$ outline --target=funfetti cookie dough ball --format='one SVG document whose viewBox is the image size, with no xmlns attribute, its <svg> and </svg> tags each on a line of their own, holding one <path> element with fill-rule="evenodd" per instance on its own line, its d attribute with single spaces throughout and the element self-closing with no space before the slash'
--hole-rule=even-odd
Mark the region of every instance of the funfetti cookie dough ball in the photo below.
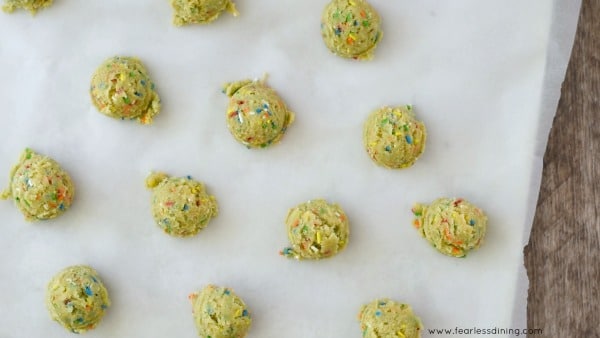
<svg viewBox="0 0 600 338">
<path fill-rule="evenodd" d="M 439 198 L 429 205 L 417 204 L 411 209 L 415 216 L 414 225 L 420 232 L 422 236 L 430 242 L 437 250 L 446 255 L 457 257 L 465 257 L 469 251 L 478 248 L 481 244 L 485 235 L 487 223 L 487 218 L 483 211 L 469 202 L 461 198 Z"/>
<path fill-rule="evenodd" d="M 374 8 L 366 0 L 332 0 L 325 8 L 322 15 L 321 26 L 321 34 L 326 46 L 335 54 L 343 57 L 361 60 L 367 60 L 373 57 L 374 50 L 381 39 L 383 34 L 380 27 L 381 23 L 380 17 Z"/>
<path fill-rule="evenodd" d="M 11 198 L 28 221 L 43 220 L 54 218 L 58 216 L 68 209 L 72 203 L 74 192 L 74 187 L 71 179 L 68 173 L 54 160 L 46 156 L 35 153 L 35 152 L 27 147 L 21 155 L 18 164 L 11 170 L 9 188 L 3 192 L 0 197 L 3 199 Z"/>
<path fill-rule="evenodd" d="M 230 288 L 209 285 L 199 292 L 193 293 L 188 297 L 192 303 L 192 307 L 193 317 L 200 337 L 221 338 L 241 338 L 245 337 L 251 326 L 251 317 L 246 305 L 241 298 L 236 295 Z"/>
<path fill-rule="evenodd" d="M 204 24 L 209 23 L 218 18 L 223 11 L 227 10 L 235 16 L 239 15 L 232 0 L 170 0 L 172 6 L 174 11 L 173 21 L 174 25 L 179 26 L 190 24 Z"/>
<path fill-rule="evenodd" d="M 38 10 L 43 9 L 53 4 L 53 0 L 4 0 L 5 3 L 2 7 L 3 11 L 10 13 L 18 9 L 28 10 L 32 15 L 36 14 Z"/>
<path fill-rule="evenodd" d="M 153 173 L 146 179 L 146 186 L 152 190 L 151 207 L 153 216 L 158 226 L 164 230 L 169 235 L 180 237 L 186 237 L 195 235 L 201 230 L 206 227 L 210 220 L 218 215 L 218 206 L 215 197 L 208 195 L 203 184 L 194 180 L 190 176 L 184 177 L 170 177 L 163 173 Z"/>
<path fill-rule="evenodd" d="M 361 325 L 362 337 L 367 338 L 397 337 L 408 338 L 418 338 L 423 327 L 421 321 L 413 312 L 410 306 L 406 304 L 399 303 L 389 299 L 377 299 L 366 305 L 362 306 L 358 316 Z"/>
<path fill-rule="evenodd" d="M 315 199 L 299 205 L 289 210 L 285 221 L 291 246 L 283 249 L 280 254 L 289 258 L 302 259 L 319 259 L 334 256 L 345 248 L 348 242 L 349 232 L 349 223 L 346 215 L 340 206 L 336 204 L 331 204 L 322 199 Z"/>
<path fill-rule="evenodd" d="M 384 107 L 375 111 L 369 115 L 364 125 L 363 134 L 363 142 L 366 148 L 368 154 L 375 163 L 384 167 L 392 169 L 398 169 L 412 166 L 417 159 L 424 151 L 427 133 L 424 124 L 416 119 L 411 105 L 400 107 Z"/>
<path fill-rule="evenodd" d="M 106 289 L 97 273 L 93 268 L 83 265 L 79 265 L 66 268 L 54 276 L 48 285 L 46 296 L 46 304 L 52 319 L 59 323 L 68 330 L 74 333 L 82 333 L 95 328 L 105 314 L 106 309 L 110 306 L 110 300 Z"/>
<path fill-rule="evenodd" d="M 136 58 L 115 56 L 104 61 L 97 69 L 92 77 L 90 91 L 92 102 L 101 113 L 114 118 L 131 120 L 136 119 L 143 124 L 151 124 L 154 116 L 160 112 L 160 99 L 144 65 Z"/>
<path fill-rule="evenodd" d="M 261 80 L 246 80 L 237 82 L 229 83 L 224 86 L 223 92 L 230 97 L 226 115 L 228 128 L 236 140 L 250 148 L 264 148 L 279 141 L 288 127 L 294 121 L 294 113 L 288 110 L 284 102 L 274 90 L 265 84 L 265 78 Z"/>
</svg>

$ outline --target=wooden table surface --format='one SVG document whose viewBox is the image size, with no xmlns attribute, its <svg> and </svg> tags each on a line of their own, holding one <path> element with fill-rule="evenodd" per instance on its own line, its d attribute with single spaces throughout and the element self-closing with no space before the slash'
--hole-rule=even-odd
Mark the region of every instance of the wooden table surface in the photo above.
<svg viewBox="0 0 600 338">
<path fill-rule="evenodd" d="M 525 262 L 530 282 L 528 297 L 528 328 L 543 328 L 543 337 L 600 337 L 600 222 L 598 218 L 600 209 L 600 0 L 583 0 L 574 46 L 545 155 L 541 188 L 529 244 L 525 247 Z"/>
</svg>

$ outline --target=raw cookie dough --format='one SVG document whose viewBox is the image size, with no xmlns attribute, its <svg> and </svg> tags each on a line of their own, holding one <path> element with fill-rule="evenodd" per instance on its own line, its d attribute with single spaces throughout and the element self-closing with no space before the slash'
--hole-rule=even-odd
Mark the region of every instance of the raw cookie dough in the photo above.
<svg viewBox="0 0 600 338">
<path fill-rule="evenodd" d="M 160 99 L 144 65 L 136 58 L 115 56 L 104 61 L 92 76 L 90 91 L 92 102 L 101 113 L 114 118 L 123 119 L 136 119 L 143 124 L 151 124 L 154 116 L 160 112 Z"/>
<path fill-rule="evenodd" d="M 481 244 L 485 235 L 486 230 L 487 218 L 481 209 L 461 198 L 439 198 L 429 205 L 417 204 L 411 209 L 415 216 L 414 225 L 427 240 L 440 252 L 447 255 L 457 257 L 465 257 L 470 250 L 478 248 Z"/>
<path fill-rule="evenodd" d="M 418 338 L 423 327 L 421 321 L 413 312 L 410 306 L 406 304 L 399 303 L 389 299 L 377 299 L 366 305 L 362 306 L 358 317 L 361 324 L 362 337 L 367 338 L 400 337 L 398 338 Z"/>
<path fill-rule="evenodd" d="M 365 0 L 332 0 L 325 8 L 322 15 L 321 24 L 321 35 L 327 47 L 335 54 L 343 57 L 361 60 L 367 60 L 372 58 L 374 50 L 377 44 L 381 39 L 383 34 L 380 28 L 381 22 L 379 15 L 373 7 Z"/>
<path fill-rule="evenodd" d="M 53 0 L 5 0 L 5 4 L 2 7 L 3 11 L 8 12 L 6 13 L 11 13 L 17 9 L 21 8 L 29 11 L 32 15 L 36 14 L 38 10 L 43 9 L 53 4 Z"/>
<path fill-rule="evenodd" d="M 265 84 L 265 78 L 261 80 L 246 80 L 225 84 L 223 91 L 230 99 L 226 115 L 228 128 L 236 140 L 250 148 L 263 148 L 279 141 L 285 132 L 287 128 L 294 120 L 294 113 L 288 110 L 285 104 L 275 91 Z"/>
<path fill-rule="evenodd" d="M 384 107 L 377 110 L 370 114 L 364 125 L 363 134 L 363 142 L 369 155 L 374 162 L 382 166 L 393 169 L 398 169 L 412 166 L 416 160 L 424 151 L 427 133 L 424 124 L 416 119 L 411 105 L 399 107 Z"/>
<path fill-rule="evenodd" d="M 163 173 L 152 173 L 146 180 L 146 186 L 153 190 L 151 202 L 152 214 L 158 226 L 164 230 L 169 235 L 180 237 L 186 237 L 195 235 L 201 230 L 206 227 L 210 219 L 218 215 L 218 206 L 215 197 L 207 194 L 203 184 L 194 180 L 189 176 L 185 177 L 170 177 Z"/>
<path fill-rule="evenodd" d="M 107 291 L 99 277 L 97 272 L 91 267 L 82 265 L 68 267 L 54 276 L 47 287 L 46 300 L 46 304 L 52 318 L 68 330 L 74 333 L 83 333 L 96 327 L 103 317 L 106 309 L 110 306 L 110 302 Z"/>
<path fill-rule="evenodd" d="M 280 254 L 289 258 L 302 259 L 318 259 L 330 257 L 335 255 L 346 247 L 349 235 L 349 225 L 347 217 L 341 207 L 336 204 L 330 204 L 326 201 L 322 199 L 316 199 L 301 204 L 289 210 L 285 221 L 291 246 L 283 249 Z"/>
<path fill-rule="evenodd" d="M 179 26 L 190 24 L 204 24 L 209 23 L 217 18 L 225 9 L 235 16 L 239 15 L 232 0 L 170 0 L 172 6 L 174 11 L 173 21 L 174 25 Z"/>
<path fill-rule="evenodd" d="M 199 336 L 203 338 L 207 337 L 214 338 L 240 338 L 245 337 L 251 325 L 251 318 L 246 306 L 242 299 L 237 296 L 231 289 L 212 285 L 208 285 L 202 291 L 190 294 L 189 298 L 192 303 L 192 312 Z"/>
<path fill-rule="evenodd" d="M 54 160 L 46 156 L 35 153 L 32 149 L 26 148 L 21 155 L 18 164 L 11 169 L 10 178 L 10 186 L 0 196 L 3 199 L 12 198 L 17 206 L 28 221 L 49 219 L 57 217 L 69 208 L 72 202 L 74 194 L 74 187 L 71 179 L 68 173 Z"/>
</svg>

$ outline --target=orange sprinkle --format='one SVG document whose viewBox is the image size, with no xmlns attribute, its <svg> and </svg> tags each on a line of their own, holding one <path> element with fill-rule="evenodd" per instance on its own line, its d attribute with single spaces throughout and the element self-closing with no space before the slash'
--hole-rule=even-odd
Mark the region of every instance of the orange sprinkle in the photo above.
<svg viewBox="0 0 600 338">
<path fill-rule="evenodd" d="M 347 43 L 351 45 L 352 43 L 353 45 L 354 39 L 350 36 L 349 35 L 346 41 Z"/>
<path fill-rule="evenodd" d="M 418 229 L 420 228 L 420 221 L 417 219 L 416 218 L 413 222 L 413 226 Z"/>
<path fill-rule="evenodd" d="M 360 15 L 362 18 L 366 18 L 366 12 L 363 10 L 360 11 Z"/>
<path fill-rule="evenodd" d="M 292 223 L 292 227 L 294 227 L 298 226 L 299 222 L 299 219 L 297 219 Z"/>
</svg>

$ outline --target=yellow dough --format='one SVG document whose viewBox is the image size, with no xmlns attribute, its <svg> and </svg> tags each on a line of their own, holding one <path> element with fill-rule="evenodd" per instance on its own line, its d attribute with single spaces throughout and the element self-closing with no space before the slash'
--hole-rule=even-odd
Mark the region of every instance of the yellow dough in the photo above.
<svg viewBox="0 0 600 338">
<path fill-rule="evenodd" d="M 54 218 L 60 215 L 69 208 L 72 202 L 74 194 L 74 187 L 71 179 L 68 173 L 54 160 L 46 156 L 35 153 L 32 149 L 27 148 L 23 152 L 20 157 L 18 164 L 14 166 L 10 174 L 10 187 L 0 195 L 2 199 L 12 198 L 15 204 L 23 214 L 28 221 L 39 220 L 44 220 Z"/>
<path fill-rule="evenodd" d="M 152 198 L 151 202 L 152 214 L 158 226 L 165 232 L 173 236 L 182 237 L 186 237 L 195 235 L 201 230 L 206 227 L 210 220 L 218 215 L 218 206 L 215 197 L 207 194 L 203 184 L 194 180 L 190 176 L 184 177 L 170 177 L 163 173 L 153 173 L 146 179 L 146 186 L 152 190 Z"/>
<path fill-rule="evenodd" d="M 82 333 L 95 328 L 104 316 L 106 310 L 110 305 L 110 300 L 106 289 L 96 271 L 92 267 L 81 265 L 69 267 L 61 271 L 53 277 L 47 287 L 46 300 L 46 304 L 52 319 L 59 323 L 68 330 L 74 333 Z"/>
<path fill-rule="evenodd" d="M 101 113 L 113 118 L 132 120 L 136 119 L 143 124 L 151 124 L 154 116 L 160 112 L 160 99 L 144 65 L 137 58 L 116 56 L 108 59 L 99 66 L 92 77 L 90 91 L 92 102 Z"/>
<path fill-rule="evenodd" d="M 315 199 L 299 205 L 289 211 L 285 221 L 291 246 L 283 249 L 280 254 L 289 258 L 302 259 L 320 259 L 334 256 L 345 248 L 348 242 L 349 234 L 349 223 L 346 215 L 339 205 L 335 204 L 330 204 L 326 201 L 322 199 Z"/>
<path fill-rule="evenodd" d="M 251 319 L 250 314 L 243 300 L 230 289 L 225 287 L 221 287 L 209 285 L 199 292 L 193 293 L 189 296 L 192 303 L 192 310 L 194 321 L 198 331 L 198 335 L 203 338 L 241 338 L 245 337 L 251 326 Z"/>
<path fill-rule="evenodd" d="M 235 16 L 239 15 L 232 0 L 169 0 L 174 11 L 173 21 L 174 25 L 179 26 L 190 24 L 204 24 L 209 23 L 218 18 L 223 11 L 227 10 Z"/>
<path fill-rule="evenodd" d="M 294 119 L 294 113 L 288 110 L 284 102 L 273 89 L 266 85 L 264 80 L 247 80 L 229 83 L 224 86 L 223 92 L 230 97 L 226 115 L 229 130 L 236 140 L 250 148 L 264 148 L 279 141 L 287 129 Z"/>
<path fill-rule="evenodd" d="M 38 10 L 43 9 L 53 4 L 53 0 L 5 0 L 5 4 L 2 7 L 3 10 L 8 13 L 11 13 L 17 9 L 22 8 L 20 9 L 28 10 L 32 15 L 36 14 Z"/>
<path fill-rule="evenodd" d="M 423 327 L 421 321 L 413 312 L 410 306 L 406 304 L 399 303 L 389 299 L 377 299 L 362 307 L 359 313 L 358 317 L 361 324 L 362 338 L 419 338 Z"/>
<path fill-rule="evenodd" d="M 381 39 L 383 35 L 380 27 L 381 23 L 380 17 L 374 8 L 366 0 L 332 0 L 325 8 L 322 15 L 321 24 L 321 34 L 326 46 L 335 54 L 347 58 L 351 58 L 361 60 L 367 60 L 373 57 L 374 50 Z"/>
<path fill-rule="evenodd" d="M 367 153 L 375 163 L 384 167 L 392 169 L 398 169 L 412 166 L 425 149 L 425 145 L 427 133 L 424 124 L 416 119 L 411 105 L 399 107 L 384 107 L 377 110 L 370 114 L 365 123 L 363 131 L 363 140 Z"/>
<path fill-rule="evenodd" d="M 480 246 L 485 236 L 487 224 L 487 217 L 482 210 L 469 202 L 461 198 L 439 198 L 429 205 L 417 204 L 411 209 L 415 216 L 414 225 L 425 239 L 429 241 L 438 251 L 446 255 L 457 257 L 465 257 L 469 251 L 476 249 Z"/>
</svg>

